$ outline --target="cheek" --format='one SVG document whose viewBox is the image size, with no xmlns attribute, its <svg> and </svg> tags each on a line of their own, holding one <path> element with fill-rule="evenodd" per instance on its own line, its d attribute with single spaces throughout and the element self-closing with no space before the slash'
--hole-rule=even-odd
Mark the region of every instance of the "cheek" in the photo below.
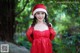
<svg viewBox="0 0 80 53">
<path fill-rule="evenodd" d="M 35 16 L 38 18 L 41 16 L 37 15 Z"/>
<path fill-rule="evenodd" d="M 40 17 L 38 16 L 40 15 L 35 15 L 36 18 Z"/>
<path fill-rule="evenodd" d="M 45 15 L 42 16 L 45 17 Z"/>
<path fill-rule="evenodd" d="M 43 15 L 43 20 L 45 17 L 45 15 Z"/>
</svg>

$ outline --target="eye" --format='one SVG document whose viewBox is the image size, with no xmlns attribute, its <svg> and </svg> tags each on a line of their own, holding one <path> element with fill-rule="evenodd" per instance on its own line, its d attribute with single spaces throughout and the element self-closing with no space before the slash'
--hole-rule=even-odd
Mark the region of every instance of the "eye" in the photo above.
<svg viewBox="0 0 80 53">
<path fill-rule="evenodd" d="M 45 12 L 42 12 L 42 14 L 45 14 Z"/>
<path fill-rule="evenodd" d="M 36 14 L 41 14 L 38 12 L 36 12 Z"/>
</svg>

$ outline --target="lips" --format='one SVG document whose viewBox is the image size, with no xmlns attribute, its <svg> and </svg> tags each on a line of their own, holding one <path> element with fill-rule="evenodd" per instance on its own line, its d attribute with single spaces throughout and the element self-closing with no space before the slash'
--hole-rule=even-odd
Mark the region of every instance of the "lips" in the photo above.
<svg viewBox="0 0 80 53">
<path fill-rule="evenodd" d="M 43 18 L 38 18 L 41 19 Z"/>
</svg>

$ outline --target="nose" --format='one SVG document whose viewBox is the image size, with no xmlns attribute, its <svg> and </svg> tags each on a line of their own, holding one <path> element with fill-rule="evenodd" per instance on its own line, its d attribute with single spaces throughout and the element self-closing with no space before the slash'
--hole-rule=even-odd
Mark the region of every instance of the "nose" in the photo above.
<svg viewBox="0 0 80 53">
<path fill-rule="evenodd" d="M 40 12 L 39 16 L 42 17 L 42 14 Z"/>
</svg>

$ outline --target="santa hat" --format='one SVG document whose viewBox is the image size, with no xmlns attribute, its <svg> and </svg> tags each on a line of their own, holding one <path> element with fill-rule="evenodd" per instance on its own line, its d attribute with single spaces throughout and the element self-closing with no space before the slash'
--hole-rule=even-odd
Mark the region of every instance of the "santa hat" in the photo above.
<svg viewBox="0 0 80 53">
<path fill-rule="evenodd" d="M 30 18 L 34 18 L 34 14 L 39 11 L 45 12 L 48 16 L 48 14 L 46 8 L 47 7 L 43 4 L 38 4 L 34 6 L 32 10 L 32 16 L 31 14 Z"/>
</svg>

